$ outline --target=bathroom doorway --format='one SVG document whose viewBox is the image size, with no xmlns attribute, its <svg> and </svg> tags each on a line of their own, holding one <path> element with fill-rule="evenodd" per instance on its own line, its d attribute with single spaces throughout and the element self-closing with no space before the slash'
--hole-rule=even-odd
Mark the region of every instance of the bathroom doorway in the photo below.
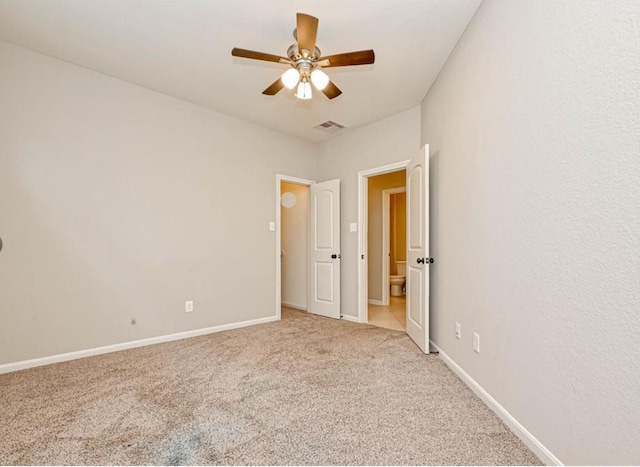
<svg viewBox="0 0 640 467">
<path fill-rule="evenodd" d="M 429 145 L 425 144 L 412 159 L 365 170 L 358 172 L 358 223 L 361 227 L 358 237 L 358 321 L 362 323 L 371 323 L 368 309 L 375 304 L 376 297 L 369 297 L 369 291 L 371 287 L 369 273 L 375 271 L 375 267 L 370 267 L 370 260 L 376 258 L 376 248 L 369 245 L 369 230 L 375 229 L 369 221 L 370 213 L 375 215 L 376 210 L 369 207 L 369 203 L 382 198 L 370 195 L 370 180 L 377 176 L 400 171 L 405 172 L 406 208 L 406 258 L 405 297 L 398 297 L 398 302 L 404 301 L 405 311 L 405 332 L 424 353 L 429 354 L 430 332 L 430 268 L 435 260 L 430 257 L 429 240 L 430 225 L 429 206 Z M 402 186 L 401 182 L 395 188 Z"/>
<path fill-rule="evenodd" d="M 368 252 L 367 277 L 368 303 L 367 322 L 372 325 L 406 332 L 406 170 L 402 169 L 383 174 L 372 176 L 367 179 L 367 245 Z"/>
</svg>

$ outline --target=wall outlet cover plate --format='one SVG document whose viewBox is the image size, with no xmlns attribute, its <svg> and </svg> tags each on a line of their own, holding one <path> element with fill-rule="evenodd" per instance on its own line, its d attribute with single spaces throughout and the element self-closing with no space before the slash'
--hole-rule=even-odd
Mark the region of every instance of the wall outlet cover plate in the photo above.
<svg viewBox="0 0 640 467">
<path fill-rule="evenodd" d="M 473 349 L 476 353 L 480 353 L 480 338 L 479 334 L 474 332 L 473 335 Z"/>
</svg>

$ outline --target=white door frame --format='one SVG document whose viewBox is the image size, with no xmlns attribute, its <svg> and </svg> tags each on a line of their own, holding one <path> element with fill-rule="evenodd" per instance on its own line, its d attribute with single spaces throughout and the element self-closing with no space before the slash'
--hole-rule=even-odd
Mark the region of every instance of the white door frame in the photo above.
<svg viewBox="0 0 640 467">
<path fill-rule="evenodd" d="M 386 189 L 382 191 L 382 225 L 383 229 L 382 236 L 382 306 L 389 306 L 390 296 L 390 286 L 389 282 L 390 270 L 390 250 L 389 246 L 390 242 L 390 200 L 392 194 L 406 193 L 406 186 L 394 188 Z"/>
<path fill-rule="evenodd" d="M 368 322 L 368 261 L 367 254 L 368 244 L 367 240 L 368 224 L 368 178 L 372 176 L 384 174 L 404 169 L 408 166 L 410 160 L 403 161 L 358 172 L 358 224 L 359 228 L 358 243 L 358 322 L 364 323 Z"/>
<path fill-rule="evenodd" d="M 281 257 L 281 186 L 281 182 L 285 182 L 305 186 L 309 186 L 316 183 L 315 181 L 307 179 L 280 174 L 276 174 L 276 186 L 275 207 L 276 221 L 275 225 L 276 231 L 276 240 L 275 244 L 276 260 L 276 317 L 279 321 L 281 318 L 281 309 L 282 303 L 281 288 L 282 284 Z M 308 206 L 307 208 L 307 216 L 308 214 Z"/>
</svg>

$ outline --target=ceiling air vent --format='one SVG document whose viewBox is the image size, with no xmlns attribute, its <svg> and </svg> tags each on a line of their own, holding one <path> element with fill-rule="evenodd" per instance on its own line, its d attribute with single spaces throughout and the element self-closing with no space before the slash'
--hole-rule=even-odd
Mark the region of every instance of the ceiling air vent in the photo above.
<svg viewBox="0 0 640 467">
<path fill-rule="evenodd" d="M 329 120 L 327 121 L 322 123 L 314 127 L 315 128 L 323 131 L 329 133 L 335 133 L 345 128 L 345 126 L 336 122 Z"/>
</svg>

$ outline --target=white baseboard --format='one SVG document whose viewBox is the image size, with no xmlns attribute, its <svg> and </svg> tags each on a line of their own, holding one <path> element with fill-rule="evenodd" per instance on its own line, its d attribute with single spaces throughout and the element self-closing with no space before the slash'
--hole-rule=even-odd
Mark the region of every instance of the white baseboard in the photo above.
<svg viewBox="0 0 640 467">
<path fill-rule="evenodd" d="M 352 322 L 359 323 L 359 321 L 358 317 L 353 316 L 349 315 L 341 315 L 341 319 Z"/>
<path fill-rule="evenodd" d="M 380 306 L 384 306 L 384 304 L 382 300 L 370 299 L 368 299 L 368 303 L 374 305 Z"/>
<path fill-rule="evenodd" d="M 278 320 L 278 316 L 271 316 L 269 317 L 210 327 L 196 330 L 177 333 L 100 347 L 56 355 L 28 360 L 0 365 L 0 374 L 72 360 L 98 355 L 129 349 L 161 343 L 179 340 L 219 332 L 260 324 L 266 323 Z"/>
<path fill-rule="evenodd" d="M 563 466 L 564 464 L 531 433 L 522 425 L 501 405 L 452 359 L 430 340 L 430 345 L 439 352 L 439 355 L 448 367 L 462 379 L 473 391 L 492 411 L 496 413 L 499 417 L 546 465 L 552 465 Z"/>
<path fill-rule="evenodd" d="M 307 312 L 307 307 L 305 306 L 299 305 L 283 302 L 281 302 L 281 306 L 298 310 Z"/>
</svg>

